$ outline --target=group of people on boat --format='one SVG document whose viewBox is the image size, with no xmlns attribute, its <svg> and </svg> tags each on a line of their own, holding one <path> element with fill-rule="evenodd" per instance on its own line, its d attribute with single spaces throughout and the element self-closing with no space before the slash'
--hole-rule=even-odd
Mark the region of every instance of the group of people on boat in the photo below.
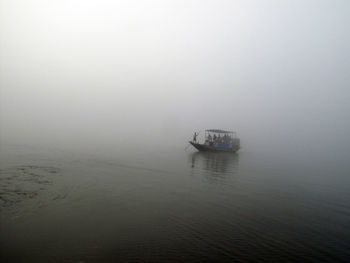
<svg viewBox="0 0 350 263">
<path fill-rule="evenodd" d="M 218 137 L 215 133 L 212 137 L 211 134 L 208 134 L 208 135 L 205 141 L 206 141 L 207 144 L 212 144 L 212 143 L 216 144 L 217 143 L 224 144 L 228 144 L 232 142 L 232 137 L 230 135 L 226 134 L 225 133 L 222 137 L 219 133 Z"/>
<path fill-rule="evenodd" d="M 213 136 L 209 133 L 205 139 L 205 143 L 208 144 L 212 145 L 213 144 L 219 144 L 217 143 L 224 144 L 228 144 L 232 143 L 232 138 L 230 135 L 226 134 L 225 133 L 222 137 L 219 133 L 218 137 L 215 133 Z M 193 142 L 197 142 L 197 139 L 198 133 L 195 132 L 193 136 Z"/>
</svg>

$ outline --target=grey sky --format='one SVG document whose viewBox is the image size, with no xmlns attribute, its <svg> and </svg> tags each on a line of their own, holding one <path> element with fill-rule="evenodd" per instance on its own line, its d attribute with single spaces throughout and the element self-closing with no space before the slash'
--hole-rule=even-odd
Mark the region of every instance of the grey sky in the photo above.
<svg viewBox="0 0 350 263">
<path fill-rule="evenodd" d="M 151 141 L 169 142 L 168 136 L 173 136 L 174 142 L 184 144 L 194 130 L 209 128 L 234 129 L 238 131 L 246 148 L 265 147 L 274 143 L 275 147 L 310 147 L 319 151 L 336 148 L 345 153 L 350 145 L 350 0 L 242 1 L 173 1 L 39 0 L 0 0 L 0 142 L 17 142 L 30 141 L 34 143 L 116 145 L 134 142 L 132 138 L 145 136 Z"/>
</svg>

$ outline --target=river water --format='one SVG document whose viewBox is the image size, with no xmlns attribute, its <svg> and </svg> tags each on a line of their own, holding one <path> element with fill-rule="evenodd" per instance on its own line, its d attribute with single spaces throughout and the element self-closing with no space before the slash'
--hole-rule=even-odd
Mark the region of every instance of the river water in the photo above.
<svg viewBox="0 0 350 263">
<path fill-rule="evenodd" d="M 86 154 L 19 146 L 5 146 L 1 150 L 0 191 L 0 262 L 248 262 L 350 262 L 350 166 L 346 161 L 320 160 L 303 157 L 257 153 L 242 150 L 237 154 L 215 154 L 194 152 L 189 149 L 154 149 L 142 152 L 134 151 L 110 154 Z"/>
</svg>

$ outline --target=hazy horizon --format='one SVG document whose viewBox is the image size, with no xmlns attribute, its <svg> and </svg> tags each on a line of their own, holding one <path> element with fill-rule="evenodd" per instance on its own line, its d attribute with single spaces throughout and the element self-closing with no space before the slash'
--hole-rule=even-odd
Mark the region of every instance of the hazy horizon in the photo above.
<svg viewBox="0 0 350 263">
<path fill-rule="evenodd" d="M 210 128 L 237 130 L 244 150 L 282 150 L 294 152 L 324 152 L 349 156 L 350 136 L 350 76 L 350 2 L 346 1 L 136 1 L 33 1 L 0 0 L 0 144 L 19 143 L 65 147 L 125 147 L 139 144 L 147 146 L 157 143 L 172 146 L 184 147 L 194 131 Z"/>
</svg>

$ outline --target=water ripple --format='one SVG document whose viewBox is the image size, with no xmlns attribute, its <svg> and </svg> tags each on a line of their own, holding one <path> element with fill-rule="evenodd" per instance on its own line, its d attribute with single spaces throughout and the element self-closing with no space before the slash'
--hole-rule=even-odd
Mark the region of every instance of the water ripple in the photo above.
<svg viewBox="0 0 350 263">
<path fill-rule="evenodd" d="M 56 167 L 45 166 L 29 165 L 22 165 L 18 166 L 12 167 L 5 169 L 0 169 L 0 207 L 1 209 L 12 207 L 19 203 L 23 202 L 24 200 L 33 199 L 37 197 L 47 186 L 52 184 L 53 177 L 60 173 L 60 169 Z"/>
</svg>

